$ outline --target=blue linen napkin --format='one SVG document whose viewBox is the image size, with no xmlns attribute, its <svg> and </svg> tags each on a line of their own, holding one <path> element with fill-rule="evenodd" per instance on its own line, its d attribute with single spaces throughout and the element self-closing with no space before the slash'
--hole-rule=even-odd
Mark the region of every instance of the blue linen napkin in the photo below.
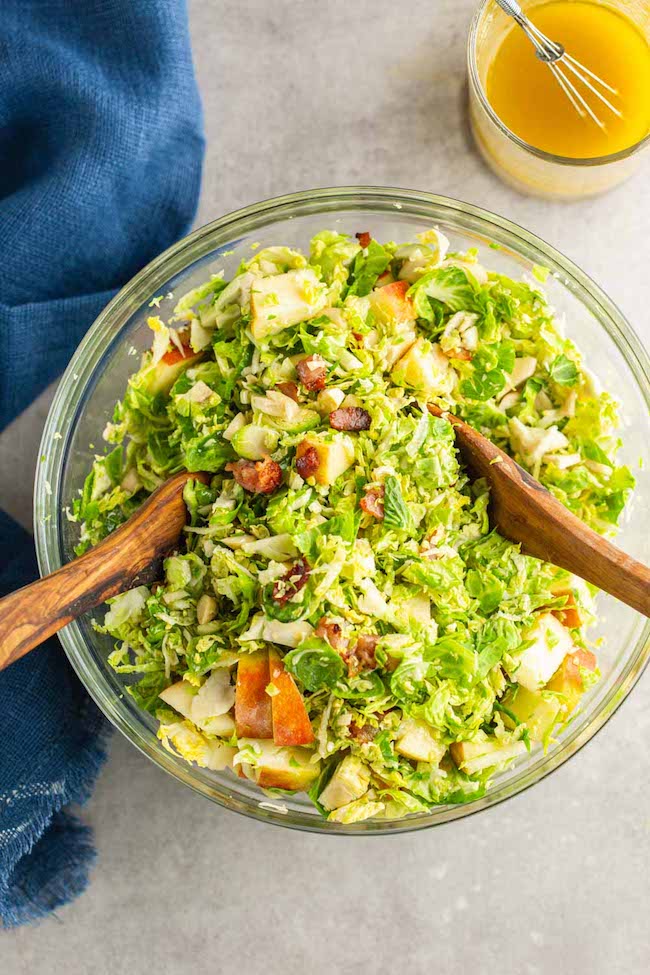
<svg viewBox="0 0 650 975">
<path fill-rule="evenodd" d="M 204 144 L 200 103 L 193 72 L 185 0 L 3 0 L 0 16 L 0 430 L 61 372 L 81 337 L 113 293 L 154 256 L 187 231 L 197 206 Z M 83 891 L 94 853 L 91 834 L 67 807 L 88 798 L 104 756 L 108 726 L 75 677 L 56 638 L 0 674 L 0 919 L 6 927 L 39 918 Z M 30 536 L 0 511 L 0 595 L 20 587 L 38 576 Z"/>
</svg>

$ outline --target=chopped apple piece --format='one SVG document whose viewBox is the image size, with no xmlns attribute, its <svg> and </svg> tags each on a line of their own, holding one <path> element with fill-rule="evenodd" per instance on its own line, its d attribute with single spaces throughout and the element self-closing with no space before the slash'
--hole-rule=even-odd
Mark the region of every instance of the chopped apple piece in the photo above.
<svg viewBox="0 0 650 975">
<path fill-rule="evenodd" d="M 458 742 L 451 745 L 450 750 L 453 759 L 458 768 L 470 775 L 510 760 L 526 752 L 526 744 L 522 741 L 518 741 L 507 744 L 503 744 L 495 740 L 478 741 Z"/>
<path fill-rule="evenodd" d="M 558 692 L 563 695 L 562 707 L 568 716 L 577 706 L 584 692 L 584 685 L 582 670 L 595 671 L 597 664 L 595 655 L 589 651 L 581 649 L 575 649 L 565 657 L 560 666 L 547 685 L 548 690 Z"/>
<path fill-rule="evenodd" d="M 197 363 L 203 356 L 203 352 L 194 353 L 190 345 L 183 345 L 182 352 L 175 346 L 163 355 L 156 365 L 151 367 L 151 374 L 148 378 L 147 383 L 148 389 L 152 394 L 161 393 L 168 393 L 183 372 L 192 365 Z"/>
<path fill-rule="evenodd" d="M 306 476 L 313 477 L 317 484 L 329 486 L 354 463 L 355 455 L 353 442 L 347 435 L 335 436 L 332 440 L 324 441 L 315 436 L 308 436 L 298 444 L 296 452 L 296 463 L 313 449 L 317 458 L 317 466 Z M 296 467 L 300 472 L 300 463 Z"/>
<path fill-rule="evenodd" d="M 322 806 L 329 811 L 345 805 L 360 797 L 367 791 L 370 780 L 370 769 L 355 757 L 349 754 L 340 763 L 326 787 L 320 795 L 319 800 Z"/>
<path fill-rule="evenodd" d="M 198 727 L 203 728 L 206 721 L 229 712 L 235 701 L 235 687 L 230 684 L 230 673 L 228 668 L 220 668 L 213 671 L 200 688 L 193 699 L 192 704 L 190 718 Z"/>
<path fill-rule="evenodd" d="M 311 744 L 314 740 L 314 735 L 303 698 L 291 674 L 287 672 L 279 653 L 273 649 L 269 649 L 270 684 L 275 690 L 271 696 L 273 729 L 273 738 L 276 745 L 294 746 Z"/>
<path fill-rule="evenodd" d="M 386 323 L 415 321 L 417 316 L 411 299 L 406 297 L 410 285 L 408 281 L 397 281 L 374 289 L 369 296 L 370 306 L 377 319 Z"/>
<path fill-rule="evenodd" d="M 518 666 L 509 674 L 510 678 L 532 692 L 544 687 L 558 668 L 566 654 L 570 652 L 573 645 L 570 633 L 555 617 L 552 613 L 545 613 L 539 616 L 535 624 L 523 634 L 523 640 L 533 642 L 519 657 Z"/>
<path fill-rule="evenodd" d="M 161 724 L 158 730 L 157 735 L 167 750 L 171 751 L 175 750 L 185 759 L 198 765 L 212 770 L 219 771 L 232 766 L 234 757 L 238 750 L 219 741 L 208 738 L 194 727 L 191 722 L 186 720 L 167 725 Z"/>
<path fill-rule="evenodd" d="M 255 756 L 254 761 L 238 764 L 237 769 L 242 768 L 244 776 L 251 779 L 262 788 L 267 789 L 276 788 L 291 791 L 299 791 L 307 789 L 320 772 L 320 762 L 313 761 L 313 750 L 299 747 L 282 747 L 265 740 L 244 740 L 239 741 L 239 748 L 252 745 Z M 245 756 L 250 758 L 250 751 L 246 748 Z"/>
<path fill-rule="evenodd" d="M 426 721 L 409 718 L 404 718 L 399 727 L 395 747 L 397 753 L 411 760 L 428 762 L 437 766 L 445 753 L 446 749 L 431 727 Z"/>
<path fill-rule="evenodd" d="M 265 620 L 262 629 L 263 639 L 273 643 L 294 648 L 298 646 L 301 642 L 313 634 L 313 627 L 307 621 L 299 621 L 286 623 L 274 620 Z"/>
<path fill-rule="evenodd" d="M 210 717 L 203 719 L 200 725 L 201 730 L 208 734 L 218 736 L 216 737 L 230 738 L 235 734 L 236 728 L 235 722 L 231 712 Z"/>
<path fill-rule="evenodd" d="M 560 709 L 559 701 L 538 691 L 531 691 L 520 685 L 505 696 L 502 702 L 503 706 L 514 715 L 518 722 L 526 723 L 532 741 L 543 741 L 550 732 L 557 721 Z M 514 728 L 517 724 L 504 712 L 503 717 L 505 727 Z"/>
<path fill-rule="evenodd" d="M 574 593 L 570 588 L 556 591 L 555 595 L 560 596 L 566 596 L 567 598 L 564 608 L 552 610 L 553 614 L 564 627 L 571 629 L 582 626 L 582 619 L 576 602 Z"/>
<path fill-rule="evenodd" d="M 180 680 L 163 690 L 159 695 L 160 699 L 186 718 L 191 718 L 192 706 L 195 697 L 197 693 L 197 689 L 184 680 Z"/>
<path fill-rule="evenodd" d="M 340 389 L 336 387 L 322 389 L 318 394 L 316 401 L 316 408 L 323 415 L 328 414 L 339 408 L 345 398 L 344 392 Z"/>
<path fill-rule="evenodd" d="M 273 733 L 271 700 L 266 691 L 270 678 L 268 652 L 264 650 L 242 655 L 238 663 L 235 699 L 235 723 L 238 737 L 250 737 L 258 739 L 273 739 Z"/>
<path fill-rule="evenodd" d="M 251 310 L 252 314 L 251 329 L 254 338 L 258 340 L 316 316 L 327 305 L 327 289 L 311 268 L 303 268 L 276 275 L 256 279 L 251 289 Z"/>
<path fill-rule="evenodd" d="M 412 387 L 424 393 L 431 394 L 440 394 L 448 391 L 450 371 L 449 359 L 444 354 L 437 343 L 432 343 L 426 339 L 420 337 L 397 362 L 393 367 L 391 373 L 394 382 L 399 385 Z"/>
</svg>

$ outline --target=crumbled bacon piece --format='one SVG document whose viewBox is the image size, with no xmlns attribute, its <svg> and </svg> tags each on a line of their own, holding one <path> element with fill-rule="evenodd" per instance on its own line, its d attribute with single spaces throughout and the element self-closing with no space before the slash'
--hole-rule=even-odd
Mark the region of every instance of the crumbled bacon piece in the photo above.
<svg viewBox="0 0 650 975">
<path fill-rule="evenodd" d="M 361 431 L 368 430 L 371 425 L 371 418 L 369 413 L 365 409 L 358 407 L 342 407 L 329 414 L 329 421 L 332 428 L 342 431 Z"/>
<path fill-rule="evenodd" d="M 285 575 L 274 583 L 273 588 L 273 599 L 277 602 L 283 605 L 306 585 L 310 574 L 310 568 L 309 564 L 303 556 L 297 562 L 288 569 Z"/>
<path fill-rule="evenodd" d="M 383 500 L 385 491 L 384 486 L 382 485 L 376 487 L 365 487 L 365 495 L 360 501 L 360 506 L 362 510 L 379 520 L 384 520 L 384 504 Z"/>
<path fill-rule="evenodd" d="M 268 457 L 263 460 L 255 462 L 242 459 L 226 465 L 226 470 L 232 472 L 237 483 L 249 492 L 256 493 L 270 494 L 278 488 L 282 481 L 282 469 L 277 462 Z"/>
<path fill-rule="evenodd" d="M 380 638 L 376 635 L 362 634 L 358 639 L 355 645 L 345 656 L 349 676 L 355 676 L 364 671 L 374 670 L 377 665 L 375 657 L 375 650 Z"/>
<path fill-rule="evenodd" d="M 337 651 L 343 651 L 347 649 L 348 643 L 347 639 L 343 636 L 343 632 L 340 625 L 326 616 L 322 616 L 314 631 L 315 636 L 325 640 Z"/>
<path fill-rule="evenodd" d="M 371 240 L 371 234 L 368 232 L 359 232 L 355 234 L 355 235 L 360 245 L 364 249 L 368 247 Z"/>
<path fill-rule="evenodd" d="M 349 728 L 350 736 L 359 744 L 364 744 L 373 741 L 379 729 L 368 723 L 360 727 L 354 720 L 350 723 Z"/>
<path fill-rule="evenodd" d="M 313 475 L 319 467 L 319 457 L 317 449 L 312 446 L 307 446 L 306 448 L 296 460 L 296 468 L 299 475 L 305 480 Z"/>
<path fill-rule="evenodd" d="M 313 354 L 297 362 L 296 369 L 299 379 L 301 383 L 307 391 L 318 391 L 324 389 L 326 384 L 327 370 L 327 363 L 319 354 Z"/>
<path fill-rule="evenodd" d="M 294 382 L 290 381 L 280 383 L 276 384 L 275 388 L 284 395 L 288 397 L 298 404 L 299 400 L 298 387 Z"/>
</svg>

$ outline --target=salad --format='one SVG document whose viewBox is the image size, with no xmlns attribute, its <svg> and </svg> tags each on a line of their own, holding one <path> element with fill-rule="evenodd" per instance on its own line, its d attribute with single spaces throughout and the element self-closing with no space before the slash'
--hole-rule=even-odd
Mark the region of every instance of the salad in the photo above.
<svg viewBox="0 0 650 975">
<path fill-rule="evenodd" d="M 80 524 L 79 554 L 122 523 L 164 479 L 181 470 L 210 472 L 210 484 L 190 479 L 184 491 L 189 514 L 183 543 L 164 563 L 164 579 L 113 598 L 102 628 L 117 641 L 109 661 L 138 705 L 156 717 L 160 742 L 192 764 L 245 777 L 273 796 L 304 790 L 326 819 L 343 823 L 421 813 L 436 805 L 472 801 L 486 792 L 491 776 L 538 745 L 546 747 L 572 717 L 585 691 L 598 679 L 597 661 L 584 632 L 593 619 L 592 588 L 563 570 L 529 557 L 489 527 L 487 483 L 470 479 L 459 457 L 450 422 L 427 411 L 431 402 L 462 417 L 508 452 L 586 523 L 601 533 L 613 532 L 634 481 L 628 468 L 616 465 L 616 402 L 583 366 L 579 351 L 564 335 L 542 290 L 542 268 L 528 281 L 512 280 L 483 267 L 476 252 L 451 253 L 445 235 L 433 227 L 406 244 L 378 243 L 367 231 L 352 237 L 326 230 L 313 237 L 308 254 L 281 245 L 255 250 L 229 282 L 218 274 L 179 299 L 166 321 L 152 313 L 153 340 L 104 434 L 114 449 L 96 460 L 70 516 Z"/>
</svg>

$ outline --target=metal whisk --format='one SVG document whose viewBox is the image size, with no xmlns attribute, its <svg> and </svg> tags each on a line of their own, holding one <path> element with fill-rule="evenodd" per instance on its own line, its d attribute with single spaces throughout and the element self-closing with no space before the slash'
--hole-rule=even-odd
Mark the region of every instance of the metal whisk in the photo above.
<svg viewBox="0 0 650 975">
<path fill-rule="evenodd" d="M 552 41 L 536 27 L 524 13 L 517 0 L 496 0 L 502 9 L 513 18 L 524 31 L 534 46 L 537 57 L 548 65 L 555 78 L 581 117 L 589 116 L 601 129 L 606 130 L 605 123 L 600 119 L 582 93 L 568 75 L 567 71 L 571 72 L 578 82 L 590 91 L 612 112 L 620 118 L 623 114 L 595 85 L 616 96 L 620 93 L 566 52 L 564 47 L 560 43 Z"/>
</svg>

